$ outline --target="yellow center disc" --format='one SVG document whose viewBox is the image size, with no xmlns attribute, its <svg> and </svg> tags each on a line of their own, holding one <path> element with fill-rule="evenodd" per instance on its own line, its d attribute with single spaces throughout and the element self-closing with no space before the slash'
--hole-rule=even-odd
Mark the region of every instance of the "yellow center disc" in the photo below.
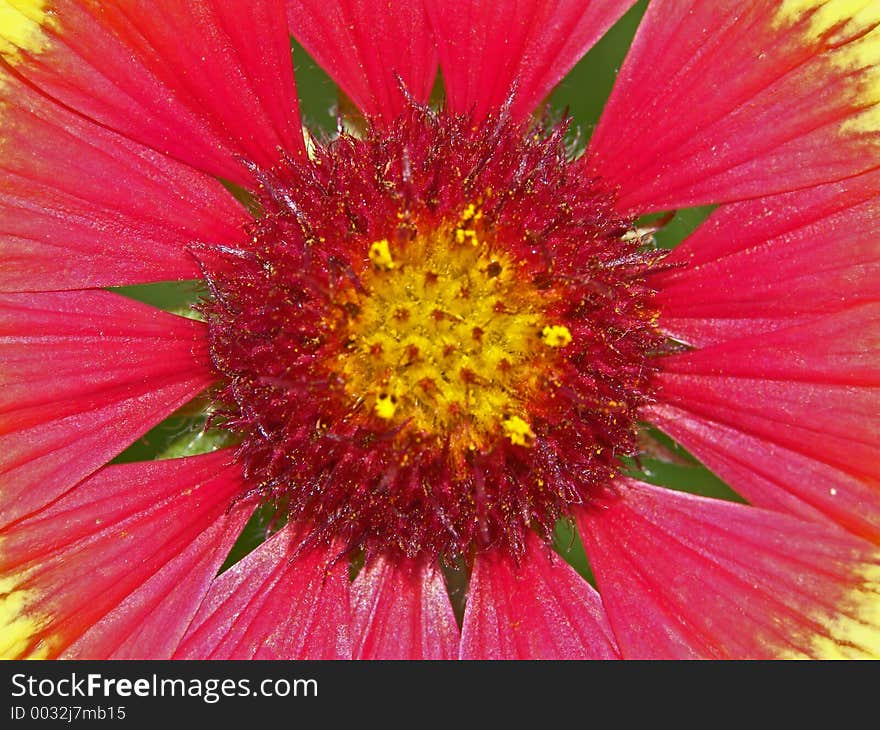
<svg viewBox="0 0 880 730">
<path fill-rule="evenodd" d="M 552 363 L 572 338 L 567 328 L 548 322 L 547 308 L 555 302 L 554 292 L 537 290 L 519 263 L 483 238 L 476 209 L 469 205 L 458 224 L 416 235 L 398 244 L 385 239 L 373 242 L 366 251 L 368 263 L 360 277 L 363 290 L 349 292 L 346 346 L 330 367 L 339 376 L 351 401 L 362 404 L 384 429 L 400 427 L 423 438 L 433 438 L 459 449 L 481 449 L 500 437 L 527 448 L 534 438 L 529 408 L 530 401 L 546 387 Z"/>
</svg>

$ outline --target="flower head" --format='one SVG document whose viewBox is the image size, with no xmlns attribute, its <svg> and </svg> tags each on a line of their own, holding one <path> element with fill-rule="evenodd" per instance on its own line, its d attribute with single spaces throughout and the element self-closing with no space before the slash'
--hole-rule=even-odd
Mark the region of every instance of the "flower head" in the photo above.
<svg viewBox="0 0 880 730">
<path fill-rule="evenodd" d="M 554 123 L 536 107 L 631 2 L 525 2 L 497 14 L 493 2 L 315 3 L 306 0 L 106 2 L 87 0 L 0 1 L 0 383 L 0 648 L 12 656 L 537 658 L 861 656 L 880 653 L 880 523 L 877 342 L 880 335 L 880 118 L 877 113 L 880 5 L 872 1 L 650 2 L 603 115 L 585 150 L 571 141 L 569 119 Z M 346 92 L 365 118 L 326 138 L 303 130 L 296 99 L 287 28 Z M 750 504 L 711 499 L 644 483 L 636 467 L 648 442 L 699 459 Z M 641 215 L 706 203 L 719 206 L 705 223 L 671 253 L 657 247 Z M 116 288 L 162 281 L 198 281 L 190 306 L 173 314 L 123 296 Z M 199 426 L 149 462 L 116 458 L 146 431 L 182 424 Z M 596 579 L 591 585 L 553 550 L 559 529 L 580 537 Z M 229 552 L 255 525 L 261 537 L 244 557 Z M 468 581 L 460 616 L 452 609 L 453 579 Z M 429 102 L 439 62 L 446 99 Z"/>
<path fill-rule="evenodd" d="M 213 364 L 222 386 L 215 396 L 228 427 L 241 434 L 239 454 L 247 479 L 284 504 L 289 517 L 368 553 L 396 551 L 411 557 L 456 558 L 476 547 L 502 546 L 519 557 L 530 528 L 550 536 L 558 519 L 618 472 L 618 455 L 635 452 L 635 419 L 649 389 L 649 355 L 663 346 L 644 273 L 660 260 L 655 251 L 643 252 L 611 205 L 611 195 L 584 173 L 583 160 L 568 161 L 562 128 L 549 133 L 496 119 L 474 126 L 469 117 L 414 109 L 361 140 L 344 135 L 311 156 L 260 178 L 261 211 L 249 247 L 205 252 L 202 267 L 214 298 L 205 304 Z"/>
</svg>

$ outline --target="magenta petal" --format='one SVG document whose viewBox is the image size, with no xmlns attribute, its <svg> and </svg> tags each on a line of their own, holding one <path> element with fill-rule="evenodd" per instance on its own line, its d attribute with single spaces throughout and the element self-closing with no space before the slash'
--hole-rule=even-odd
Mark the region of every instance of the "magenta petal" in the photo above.
<svg viewBox="0 0 880 730">
<path fill-rule="evenodd" d="M 355 659 L 425 659 L 436 660 L 457 658 L 459 646 L 459 632 L 440 569 L 434 564 L 409 560 L 389 561 L 377 555 L 359 574 L 352 587 L 352 636 Z"/>
<path fill-rule="evenodd" d="M 338 547 L 307 548 L 301 545 L 292 529 L 287 526 L 217 578 L 186 634 L 174 658 L 188 659 L 350 659 L 348 563 L 340 556 Z"/>
<path fill-rule="evenodd" d="M 290 32 L 339 85 L 363 113 L 372 118 L 387 121 L 394 119 L 404 108 L 407 93 L 418 103 L 427 102 L 437 73 L 437 55 L 422 2 L 378 3 L 368 0 L 287 0 Z"/>
<path fill-rule="evenodd" d="M 848 472 L 805 454 L 744 432 L 735 428 L 671 406 L 655 406 L 647 415 L 649 420 L 683 445 L 704 464 L 752 504 L 812 520 L 838 524 L 853 533 L 875 542 L 880 542 L 880 492 L 874 484 Z"/>
<path fill-rule="evenodd" d="M 856 388 L 846 385 L 831 383 L 792 382 L 707 375 L 664 373 L 662 377 L 662 397 L 664 402 L 725 424 L 870 479 L 880 478 L 880 448 L 873 439 L 880 400 L 876 388 Z"/>
<path fill-rule="evenodd" d="M 578 523 L 614 633 L 624 657 L 640 659 L 696 658 L 866 657 L 880 655 L 880 617 L 877 613 L 880 558 L 877 548 L 838 529 L 739 504 L 704 498 L 625 480 L 615 490 L 579 512 Z"/>
<path fill-rule="evenodd" d="M 221 566 L 240 534 L 250 513 L 250 509 L 240 508 L 227 515 L 223 515 L 182 552 L 90 629 L 63 654 L 62 658 L 154 659 L 171 658 Z"/>
<path fill-rule="evenodd" d="M 865 304 L 764 334 L 730 341 L 659 360 L 658 404 L 647 410 L 646 417 L 677 439 L 753 504 L 789 511 L 806 518 L 824 517 L 864 537 L 880 542 L 880 452 L 876 437 L 880 423 L 880 363 L 877 358 L 877 344 L 880 339 L 880 304 Z"/>
<path fill-rule="evenodd" d="M 14 60 L 15 69 L 41 90 L 76 111 L 147 146 L 211 174 L 245 184 L 251 180 L 240 160 L 249 160 L 268 167 L 277 162 L 279 146 L 297 155 L 304 152 L 285 17 L 284 0 L 249 0 L 235 3 L 222 0 L 103 0 L 99 2 L 52 0 L 43 41 L 35 52 Z"/>
<path fill-rule="evenodd" d="M 427 0 L 426 5 L 437 40 L 449 108 L 455 113 L 471 113 L 479 119 L 498 109 L 515 93 L 510 111 L 516 119 L 527 116 L 601 36 L 634 4 L 634 0 L 518 0 L 501 7 L 493 0 Z"/>
<path fill-rule="evenodd" d="M 157 658 L 170 657 L 248 514 L 244 508 L 228 513 L 233 500 L 243 489 L 239 468 L 231 463 L 232 452 L 222 451 L 202 456 L 113 466 L 103 469 L 46 508 L 0 531 L 0 578 L 8 599 L 3 619 L 14 656 L 43 655 L 82 658 L 133 657 Z"/>
<path fill-rule="evenodd" d="M 0 69 L 0 122 L 3 150 L 3 173 L 0 182 L 0 291 L 37 291 L 112 286 L 176 279 L 195 279 L 198 275 L 197 263 L 186 247 L 195 242 L 226 244 L 240 240 L 250 216 L 219 182 L 66 110 Z"/>
<path fill-rule="evenodd" d="M 204 325 L 107 292 L 87 291 L 38 294 L 0 294 L 0 467 L 4 497 L 0 511 L 1 525 L 46 505 L 118 454 L 146 431 L 196 395 L 211 382 Z"/>
<path fill-rule="evenodd" d="M 735 338 L 706 347 L 663 358 L 659 362 L 666 373 L 720 376 L 861 386 L 880 386 L 880 363 L 875 356 L 880 338 L 880 301 L 871 303 L 853 304 L 823 316 L 815 316 L 806 321 L 747 338 Z"/>
<path fill-rule="evenodd" d="M 462 630 L 461 659 L 618 659 L 616 646 L 598 593 L 566 563 L 532 534 L 520 566 L 514 564 L 507 555 L 494 552 L 481 553 L 477 556 L 472 574 Z"/>
<path fill-rule="evenodd" d="M 880 125 L 876 107 L 877 9 L 865 2 L 781 2 L 774 0 L 744 3 L 740 0 L 652 0 L 648 8 L 590 144 L 600 175 L 619 189 L 619 209 L 635 213 L 749 199 L 843 179 L 880 166 Z"/>
<path fill-rule="evenodd" d="M 663 328 L 678 339 L 699 346 L 741 335 L 752 335 L 864 303 L 879 301 L 880 287 L 880 173 L 873 172 L 841 182 L 721 207 L 665 260 L 671 267 L 649 279 L 657 289 Z"/>
</svg>

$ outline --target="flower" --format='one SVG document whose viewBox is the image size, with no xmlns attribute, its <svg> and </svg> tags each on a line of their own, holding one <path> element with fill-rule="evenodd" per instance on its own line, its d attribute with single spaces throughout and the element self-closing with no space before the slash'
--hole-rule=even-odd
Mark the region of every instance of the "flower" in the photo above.
<svg viewBox="0 0 880 730">
<path fill-rule="evenodd" d="M 880 448 L 878 444 L 880 292 L 880 3 L 847 0 L 651 1 L 602 117 L 583 155 L 569 149 L 565 123 L 544 124 L 533 113 L 547 93 L 633 2 L 520 2 L 503 12 L 483 0 L 376 2 L 4 0 L 0 5 L 0 383 L 0 647 L 7 655 L 43 657 L 206 657 L 607 658 L 863 656 L 880 654 Z M 650 425 L 674 439 L 732 486 L 748 505 L 646 485 L 624 468 Z M 289 29 L 363 112 L 368 126 L 324 141 L 302 132 L 289 49 Z M 185 406 L 208 421 L 173 459 L 109 463 L 141 435 Z M 126 285 L 199 279 L 209 291 L 193 315 L 177 316 L 109 290 Z M 667 256 L 636 217 L 704 203 L 718 206 L 705 224 Z M 558 520 L 575 523 L 595 576 L 594 588 L 549 547 Z M 254 512 L 275 511 L 272 536 L 225 570 L 219 570 Z M 469 580 L 460 628 L 442 569 Z M 439 62 L 447 94 L 443 109 L 427 107 Z"/>
</svg>

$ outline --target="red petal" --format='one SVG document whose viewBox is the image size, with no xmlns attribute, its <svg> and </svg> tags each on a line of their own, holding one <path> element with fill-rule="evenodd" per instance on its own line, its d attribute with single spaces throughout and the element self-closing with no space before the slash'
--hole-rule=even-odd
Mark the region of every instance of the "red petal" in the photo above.
<svg viewBox="0 0 880 730">
<path fill-rule="evenodd" d="M 65 651 L 62 658 L 154 659 L 171 658 L 191 620 L 195 615 L 222 563 L 228 555 L 246 522 L 250 511 L 241 509 L 221 518 L 207 529 L 172 561 L 168 563 Z"/>
<path fill-rule="evenodd" d="M 184 459 L 120 465 L 106 468 L 44 510 L 0 532 L 0 572 L 4 593 L 3 606 L 4 636 L 12 655 L 64 655 L 77 658 L 104 658 L 112 656 L 168 657 L 176 646 L 247 515 L 245 510 L 224 514 L 242 487 L 239 468 L 230 465 L 231 451 Z"/>
<path fill-rule="evenodd" d="M 349 587 L 347 561 L 341 560 L 338 548 L 304 548 L 289 527 L 281 530 L 243 559 L 217 578 L 177 652 L 176 659 L 342 659 L 351 657 L 348 628 Z"/>
<path fill-rule="evenodd" d="M 851 386 L 825 383 L 796 382 L 719 376 L 664 373 L 661 377 L 661 396 L 663 401 L 770 441 L 869 479 L 880 479 L 880 448 L 876 443 L 876 419 L 880 409 L 880 392 L 875 388 L 856 388 Z"/>
<path fill-rule="evenodd" d="M 70 107 L 138 141 L 210 173 L 242 183 L 250 178 L 236 157 L 241 156 L 266 167 L 278 161 L 278 146 L 297 154 L 304 151 L 293 76 L 283 0 L 254 0 L 231 3 L 218 0 L 100 0 L 52 0 L 50 12 L 43 12 L 41 40 L 32 42 L 12 62 L 16 69 L 44 91 Z"/>
<path fill-rule="evenodd" d="M 392 562 L 376 556 L 359 574 L 352 587 L 352 639 L 355 659 L 420 659 L 437 660 L 458 658 L 459 633 L 442 574 L 438 567 L 424 562 L 403 560 Z"/>
<path fill-rule="evenodd" d="M 651 278 L 651 284 L 659 289 L 658 303 L 663 313 L 662 327 L 680 340 L 699 346 L 739 335 L 750 335 L 865 302 L 878 301 L 880 279 L 880 173 L 872 172 L 846 181 L 764 199 L 721 207 L 665 260 L 676 268 Z"/>
<path fill-rule="evenodd" d="M 0 503 L 0 526 L 46 505 L 115 456 L 142 434 L 211 383 L 203 325 L 103 291 L 42 294 L 10 294 L 0 296 L 0 458 L 4 497 Z"/>
<path fill-rule="evenodd" d="M 113 286 L 153 281 L 197 278 L 199 269 L 185 247 L 192 242 L 231 243 L 241 238 L 249 214 L 216 181 L 69 112 L 0 71 L 3 158 L 0 182 L 0 290 L 37 290 Z"/>
<path fill-rule="evenodd" d="M 429 0 L 426 4 L 437 39 L 449 108 L 456 113 L 473 113 L 477 119 L 499 109 L 515 92 L 511 108 L 514 118 L 525 118 L 603 34 L 634 4 L 634 0 L 517 0 L 500 8 L 495 0 Z"/>
<path fill-rule="evenodd" d="M 815 521 L 833 522 L 860 536 L 880 542 L 880 493 L 876 485 L 844 470 L 767 440 L 750 435 L 730 426 L 669 406 L 658 406 L 650 411 L 650 421 L 685 446 L 709 468 L 753 504 Z"/>
<path fill-rule="evenodd" d="M 752 507 L 695 496 L 627 481 L 617 491 L 579 514 L 579 526 L 614 633 L 625 658 L 717 658 L 846 657 L 880 656 L 880 583 L 880 556 L 876 548 L 843 532 Z"/>
<path fill-rule="evenodd" d="M 880 302 L 851 306 L 823 317 L 814 317 L 807 322 L 781 328 L 748 338 L 728 340 L 710 346 L 663 358 L 659 363 L 664 371 L 671 373 L 815 382 L 867 386 L 880 385 L 880 364 L 875 357 L 880 336 Z"/>
<path fill-rule="evenodd" d="M 505 555 L 494 551 L 477 555 L 470 584 L 462 631 L 461 659 L 617 659 L 617 649 L 599 596 L 594 589 L 534 535 L 530 539 L 521 565 L 517 566 Z"/>
<path fill-rule="evenodd" d="M 677 439 L 751 502 L 813 518 L 819 513 L 861 535 L 880 542 L 880 450 L 876 437 L 880 420 L 880 368 L 876 357 L 880 340 L 880 303 L 853 308 L 799 325 L 725 343 L 661 360 L 658 397 L 663 405 L 652 408 L 647 417 Z"/>
<path fill-rule="evenodd" d="M 409 95 L 421 104 L 428 100 L 437 72 L 437 56 L 422 2 L 378 3 L 368 0 L 287 0 L 290 32 L 339 85 L 358 107 L 368 116 L 393 120 L 405 107 L 405 97 L 401 90 L 401 81 Z"/>
<path fill-rule="evenodd" d="M 819 1 L 763 0 L 744 5 L 740 0 L 707 1 L 659 0 L 650 4 L 591 143 L 601 175 L 620 188 L 620 209 L 639 212 L 737 200 L 791 190 L 841 179 L 879 166 L 880 118 L 877 107 L 877 61 L 880 54 L 880 14 L 874 6 L 857 13 L 866 3 L 829 3 L 818 12 L 809 12 Z"/>
</svg>

